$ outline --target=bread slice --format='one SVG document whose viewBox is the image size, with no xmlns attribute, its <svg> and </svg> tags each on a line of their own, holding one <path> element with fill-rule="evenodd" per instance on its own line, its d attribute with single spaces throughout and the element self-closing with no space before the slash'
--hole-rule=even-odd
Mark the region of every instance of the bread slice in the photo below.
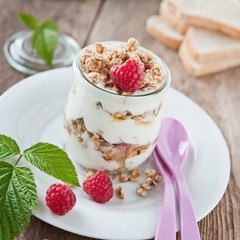
<svg viewBox="0 0 240 240">
<path fill-rule="evenodd" d="M 190 27 L 187 32 L 184 41 L 186 41 L 191 57 L 198 62 L 205 63 L 209 61 L 218 61 L 222 59 L 240 58 L 240 40 L 234 39 L 220 33 L 215 32 L 198 28 Z"/>
<path fill-rule="evenodd" d="M 179 51 L 179 56 L 186 71 L 191 75 L 197 77 L 203 76 L 211 73 L 215 73 L 221 71 L 238 66 L 240 66 L 240 58 L 232 58 L 228 59 L 222 58 L 217 61 L 210 61 L 202 63 L 198 62 L 190 56 L 189 49 L 188 49 L 186 41 L 184 41 L 181 45 Z"/>
<path fill-rule="evenodd" d="M 172 13 L 173 12 L 174 14 L 178 14 L 179 16 L 179 12 L 181 3 L 182 0 L 162 0 L 166 2 Z"/>
<path fill-rule="evenodd" d="M 189 25 L 195 26 L 218 31 L 222 32 L 232 37 L 240 39 L 240 0 L 227 0 L 229 1 L 223 0 L 181 0 L 180 7 L 181 15 L 184 21 Z"/>
<path fill-rule="evenodd" d="M 183 38 L 183 35 L 173 29 L 168 25 L 158 16 L 152 16 L 147 19 L 146 28 L 147 32 L 152 36 L 158 40 L 160 42 L 173 49 L 177 50 L 182 42 Z"/>
<path fill-rule="evenodd" d="M 177 31 L 183 34 L 187 31 L 188 25 L 186 25 L 182 19 L 181 19 L 179 14 L 177 11 L 177 9 L 174 9 L 171 4 L 170 4 L 166 1 L 162 1 L 162 2 L 160 5 L 160 15 L 163 20 L 171 27 Z"/>
</svg>

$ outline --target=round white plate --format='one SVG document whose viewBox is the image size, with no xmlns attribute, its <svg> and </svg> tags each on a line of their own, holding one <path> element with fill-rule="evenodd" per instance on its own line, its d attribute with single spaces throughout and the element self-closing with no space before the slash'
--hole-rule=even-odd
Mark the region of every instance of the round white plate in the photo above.
<svg viewBox="0 0 240 240">
<path fill-rule="evenodd" d="M 73 188 L 77 198 L 77 203 L 73 210 L 64 216 L 58 216 L 52 213 L 45 205 L 45 192 L 51 184 L 58 181 L 31 166 L 35 174 L 35 178 L 38 190 L 38 208 L 32 212 L 38 218 L 52 225 L 77 234 L 104 239 L 148 239 L 154 237 L 161 208 L 162 184 L 158 185 L 154 191 L 150 191 L 146 198 L 139 197 L 135 192 L 139 183 L 114 183 L 114 188 L 121 184 L 125 192 L 125 200 L 119 199 L 116 195 L 108 203 L 100 204 L 93 201 L 79 188 Z M 184 125 L 190 135 L 191 143 L 191 149 L 183 169 L 189 186 L 197 219 L 199 220 L 206 216 L 217 204 L 223 196 L 228 183 L 230 171 L 230 160 L 227 145 L 219 129 L 213 121 L 198 105 L 181 93 L 171 88 L 166 94 L 163 111 L 164 115 L 176 118 Z M 62 68 L 41 73 L 30 77 L 18 83 L 5 92 L 0 98 L 0 133 L 10 136 L 16 140 L 23 150 L 40 141 L 48 142 L 63 147 L 61 131 L 62 127 L 62 113 L 73 79 L 73 72 L 71 68 Z M 80 182 L 84 180 L 83 169 L 75 164 L 78 170 Z M 152 166 L 151 157 L 141 168 L 143 170 Z M 20 165 L 30 165 L 27 161 L 21 160 Z M 176 228 L 179 229 L 179 223 Z"/>
</svg>

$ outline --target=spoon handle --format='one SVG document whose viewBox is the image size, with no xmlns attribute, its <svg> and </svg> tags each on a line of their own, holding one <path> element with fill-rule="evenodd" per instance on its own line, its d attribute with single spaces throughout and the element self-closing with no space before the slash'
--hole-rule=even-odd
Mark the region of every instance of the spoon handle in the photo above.
<svg viewBox="0 0 240 240">
<path fill-rule="evenodd" d="M 176 222 L 175 209 L 175 196 L 174 185 L 171 174 L 162 161 L 162 160 L 155 150 L 154 149 L 153 154 L 154 159 L 157 167 L 161 173 L 161 174 L 163 178 L 163 197 L 162 201 L 161 212 L 159 221 L 156 234 L 155 236 L 155 240 L 175 240 L 176 238 L 176 227 L 175 220 Z"/>
<path fill-rule="evenodd" d="M 189 189 L 183 174 L 181 170 L 178 171 L 175 171 L 174 176 L 175 181 L 176 181 L 178 196 L 179 203 L 180 217 L 180 218 L 181 240 L 200 240 L 200 236 L 198 227 L 192 203 L 191 196 Z"/>
</svg>

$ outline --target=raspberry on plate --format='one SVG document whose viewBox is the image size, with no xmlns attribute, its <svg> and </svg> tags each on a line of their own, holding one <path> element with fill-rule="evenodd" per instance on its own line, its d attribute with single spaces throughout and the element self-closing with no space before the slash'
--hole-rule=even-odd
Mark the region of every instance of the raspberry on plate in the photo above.
<svg viewBox="0 0 240 240">
<path fill-rule="evenodd" d="M 50 187 L 47 191 L 45 199 L 46 201 L 47 206 L 55 213 L 59 215 L 64 215 L 71 210 L 74 206 L 76 202 L 76 197 L 72 190 L 65 185 L 63 184 L 54 184 L 50 186 Z"/>
<path fill-rule="evenodd" d="M 136 60 L 132 59 L 128 60 L 124 63 L 124 64 L 111 67 L 110 71 L 109 72 L 111 78 L 118 88 L 119 88 L 124 91 L 129 92 L 134 92 L 138 90 L 141 86 L 144 78 L 142 70 L 140 65 Z"/>
<path fill-rule="evenodd" d="M 93 177 L 86 179 L 83 183 L 83 189 L 87 194 L 91 196 L 93 200 L 100 203 L 104 203 L 109 201 L 113 196 L 113 189 L 112 182 L 108 175 L 104 172 L 102 171 L 98 171 Z"/>
</svg>

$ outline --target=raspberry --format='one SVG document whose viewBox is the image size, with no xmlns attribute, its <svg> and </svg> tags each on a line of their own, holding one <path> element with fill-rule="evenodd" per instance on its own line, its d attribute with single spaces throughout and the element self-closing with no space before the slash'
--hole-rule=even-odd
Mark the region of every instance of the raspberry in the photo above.
<svg viewBox="0 0 240 240">
<path fill-rule="evenodd" d="M 127 153 L 129 149 L 129 145 L 125 143 L 122 143 L 118 144 L 114 144 L 114 146 L 115 146 L 122 151 L 126 153 Z"/>
<path fill-rule="evenodd" d="M 111 180 L 108 175 L 104 172 L 102 171 L 98 171 L 93 177 L 86 179 L 83 183 L 83 189 L 87 194 L 91 196 L 93 200 L 100 203 L 104 203 L 108 201 L 112 198 L 113 194 L 113 188 Z"/>
<path fill-rule="evenodd" d="M 144 76 L 143 75 L 140 64 L 135 60 L 133 59 L 129 59 L 131 60 L 127 60 L 124 64 L 111 67 L 110 71 L 109 72 L 111 78 L 118 88 L 119 88 L 124 91 L 129 92 L 134 92 L 139 89 L 142 84 Z"/>
<path fill-rule="evenodd" d="M 145 66 L 145 70 L 150 70 L 151 69 L 151 65 L 149 64 Z"/>
<path fill-rule="evenodd" d="M 64 215 L 71 210 L 74 206 L 76 202 L 76 197 L 72 190 L 65 185 L 63 184 L 54 184 L 50 186 L 50 187 L 47 191 L 45 199 L 46 201 L 47 206 L 55 213 L 59 215 Z"/>
</svg>

